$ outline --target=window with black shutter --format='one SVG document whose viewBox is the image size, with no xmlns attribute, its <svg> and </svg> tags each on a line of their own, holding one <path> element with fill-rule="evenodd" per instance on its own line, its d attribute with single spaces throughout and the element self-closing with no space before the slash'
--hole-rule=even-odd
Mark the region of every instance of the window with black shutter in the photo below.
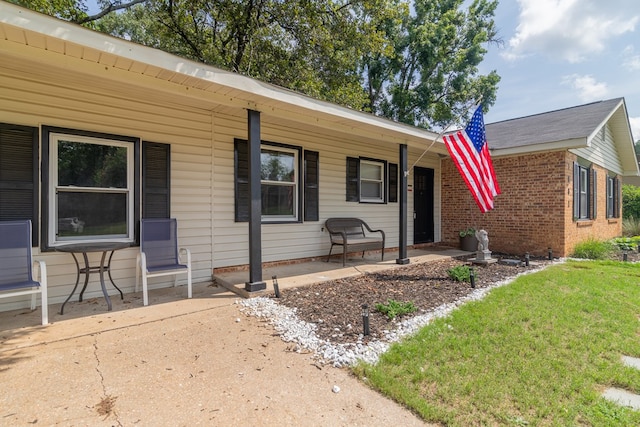
<svg viewBox="0 0 640 427">
<path fill-rule="evenodd" d="M 261 167 L 260 171 L 262 222 L 283 223 L 319 220 L 319 194 L 318 153 L 313 151 L 306 151 L 304 155 L 301 147 L 273 142 L 261 141 Z M 250 197 L 249 192 L 249 172 L 248 141 L 241 139 L 234 139 L 234 166 L 235 222 L 247 222 L 249 218 Z"/>
<path fill-rule="evenodd" d="M 32 246 L 38 246 L 39 223 L 38 216 L 38 166 L 39 162 L 38 135 L 38 128 L 0 123 L 0 220 L 7 220 L 30 219 L 32 223 Z"/>
<path fill-rule="evenodd" d="M 398 168 L 397 164 L 389 164 L 383 160 L 361 157 L 363 158 L 346 157 L 346 202 L 377 203 L 397 202 L 398 194 Z"/>
<path fill-rule="evenodd" d="M 595 212 L 590 209 L 594 202 L 595 193 L 591 191 L 592 181 L 594 176 L 590 169 L 574 162 L 573 185 L 573 195 L 574 205 L 573 212 L 574 220 L 581 220 L 593 218 L 591 215 Z"/>
</svg>

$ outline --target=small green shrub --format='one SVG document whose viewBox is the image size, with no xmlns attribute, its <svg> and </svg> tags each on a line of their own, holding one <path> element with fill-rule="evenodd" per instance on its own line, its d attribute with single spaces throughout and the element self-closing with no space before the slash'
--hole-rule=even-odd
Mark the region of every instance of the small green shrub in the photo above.
<svg viewBox="0 0 640 427">
<path fill-rule="evenodd" d="M 606 259 L 615 248 L 613 243 L 606 241 L 599 241 L 593 238 L 588 239 L 577 244 L 571 257 L 590 259 Z"/>
<path fill-rule="evenodd" d="M 640 219 L 636 219 L 635 217 L 631 216 L 626 218 L 623 218 L 622 223 L 622 231 L 624 236 L 631 237 L 636 236 L 640 236 Z"/>
<path fill-rule="evenodd" d="M 459 236 L 462 237 L 475 236 L 476 229 L 472 227 L 469 227 L 465 229 L 459 231 Z"/>
<path fill-rule="evenodd" d="M 470 267 L 465 265 L 461 265 L 450 268 L 447 272 L 450 278 L 455 281 L 464 282 L 470 282 Z"/>
<path fill-rule="evenodd" d="M 380 312 L 386 315 L 391 320 L 398 316 L 400 316 L 418 311 L 413 302 L 399 302 L 392 299 L 388 299 L 386 304 L 378 303 L 375 305 L 375 309 Z"/>
<path fill-rule="evenodd" d="M 633 247 L 633 243 L 631 238 L 629 237 L 620 237 L 612 240 L 611 242 L 621 250 L 631 250 Z"/>
</svg>

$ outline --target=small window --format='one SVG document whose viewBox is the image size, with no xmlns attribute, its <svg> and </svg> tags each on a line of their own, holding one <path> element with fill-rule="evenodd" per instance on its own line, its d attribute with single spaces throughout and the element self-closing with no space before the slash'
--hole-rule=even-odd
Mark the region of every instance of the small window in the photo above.
<svg viewBox="0 0 640 427">
<path fill-rule="evenodd" d="M 264 221 L 298 220 L 298 166 L 299 162 L 297 150 L 268 146 L 261 146 L 261 183 L 262 217 Z"/>
<path fill-rule="evenodd" d="M 606 216 L 608 218 L 615 218 L 619 217 L 619 213 L 620 211 L 619 207 L 620 203 L 619 194 L 619 181 L 616 177 L 607 176 L 607 191 L 606 195 L 607 199 L 607 205 Z"/>
<path fill-rule="evenodd" d="M 43 216 L 47 231 L 47 247 L 70 242 L 86 242 L 109 239 L 133 242 L 135 238 L 134 232 L 137 219 L 136 184 L 136 151 L 138 146 L 137 139 L 131 138 L 119 139 L 108 135 L 44 131 L 48 152 L 47 178 L 48 194 L 47 214 Z"/>
<path fill-rule="evenodd" d="M 319 221 L 319 154 L 314 151 L 304 151 L 300 147 L 272 142 L 262 141 L 260 155 L 261 165 L 260 175 L 261 181 L 261 205 L 263 222 L 293 222 L 310 221 Z M 235 164 L 234 168 L 235 212 L 235 221 L 240 222 L 249 221 L 249 172 L 248 141 L 237 138 L 234 142 Z"/>
<path fill-rule="evenodd" d="M 579 196 L 580 200 L 579 205 L 579 214 L 578 218 L 588 218 L 588 170 L 584 168 L 580 168 Z"/>
<path fill-rule="evenodd" d="M 590 219 L 594 219 L 596 214 L 596 176 L 595 170 L 583 166 L 574 162 L 574 180 L 573 184 L 574 190 L 574 219 L 579 220 Z"/>
<path fill-rule="evenodd" d="M 366 160 L 362 160 L 360 164 L 360 201 L 365 202 L 384 202 L 384 163 Z"/>
<path fill-rule="evenodd" d="M 348 157 L 347 160 L 346 200 L 349 201 L 367 203 L 386 203 L 386 196 L 388 191 L 393 191 L 393 196 L 388 196 L 397 202 L 397 178 L 393 179 L 394 184 L 392 190 L 389 186 L 387 170 L 387 162 L 373 159 L 354 158 Z M 395 177 L 397 177 L 397 166 L 395 170 Z"/>
</svg>

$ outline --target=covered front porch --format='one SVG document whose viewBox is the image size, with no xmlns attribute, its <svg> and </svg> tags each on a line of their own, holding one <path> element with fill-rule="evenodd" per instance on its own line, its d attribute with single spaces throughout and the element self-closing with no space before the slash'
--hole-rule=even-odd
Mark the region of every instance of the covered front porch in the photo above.
<svg viewBox="0 0 640 427">
<path fill-rule="evenodd" d="M 244 289 L 249 274 L 248 270 L 215 273 L 211 281 L 193 284 L 193 299 L 186 299 L 186 286 L 152 289 L 149 293 L 149 306 L 143 307 L 141 292 L 125 293 L 122 301 L 114 289 L 108 285 L 113 307 L 112 311 L 107 311 L 107 304 L 103 297 L 88 298 L 81 302 L 77 302 L 77 295 L 66 305 L 64 315 L 59 315 L 61 303 L 49 304 L 49 318 L 51 325 L 44 327 L 40 325 L 40 307 L 33 311 L 27 308 L 0 312 L 0 346 L 6 350 L 50 342 L 158 321 L 166 320 L 232 303 L 242 295 L 249 295 Z M 262 270 L 268 286 L 260 295 L 274 295 L 272 276 L 277 276 L 279 290 L 283 290 L 390 269 L 401 268 L 396 262 L 398 251 L 393 249 L 385 252 L 385 261 L 380 261 L 380 253 L 369 252 L 362 258 L 358 256 L 350 257 L 346 267 L 342 266 L 341 258 L 333 258 L 327 263 L 325 257 L 306 262 L 268 266 Z M 417 249 L 409 249 L 407 253 L 411 264 L 432 262 L 471 254 L 464 251 L 446 247 L 433 246 Z M 250 296 L 257 296 L 254 291 Z"/>
</svg>

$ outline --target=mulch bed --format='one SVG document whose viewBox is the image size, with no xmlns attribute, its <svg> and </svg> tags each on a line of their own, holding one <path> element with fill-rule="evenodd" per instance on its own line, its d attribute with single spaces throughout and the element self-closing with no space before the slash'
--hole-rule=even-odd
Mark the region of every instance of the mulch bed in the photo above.
<svg viewBox="0 0 640 427">
<path fill-rule="evenodd" d="M 448 277 L 447 270 L 458 265 L 472 265 L 464 259 L 452 259 L 420 264 L 411 264 L 382 272 L 336 280 L 282 291 L 278 302 L 288 307 L 296 309 L 297 316 L 304 321 L 317 325 L 316 336 L 334 344 L 362 342 L 366 344 L 370 340 L 383 339 L 385 330 L 393 330 L 402 317 L 391 320 L 375 309 L 376 304 L 385 304 L 391 299 L 400 302 L 412 302 L 418 310 L 405 316 L 421 315 L 445 303 L 451 303 L 469 294 L 473 291 L 469 283 L 455 281 Z M 545 259 L 532 259 L 529 267 L 497 263 L 486 266 L 474 266 L 476 288 L 483 288 L 513 277 L 528 270 L 536 269 L 551 262 Z M 370 335 L 362 337 L 363 329 L 362 308 L 364 304 L 368 305 Z M 640 254 L 629 252 L 628 261 L 640 261 Z M 511 257 L 494 253 L 494 257 L 504 259 L 516 259 Z M 622 254 L 615 254 L 614 259 L 622 260 Z"/>
</svg>

